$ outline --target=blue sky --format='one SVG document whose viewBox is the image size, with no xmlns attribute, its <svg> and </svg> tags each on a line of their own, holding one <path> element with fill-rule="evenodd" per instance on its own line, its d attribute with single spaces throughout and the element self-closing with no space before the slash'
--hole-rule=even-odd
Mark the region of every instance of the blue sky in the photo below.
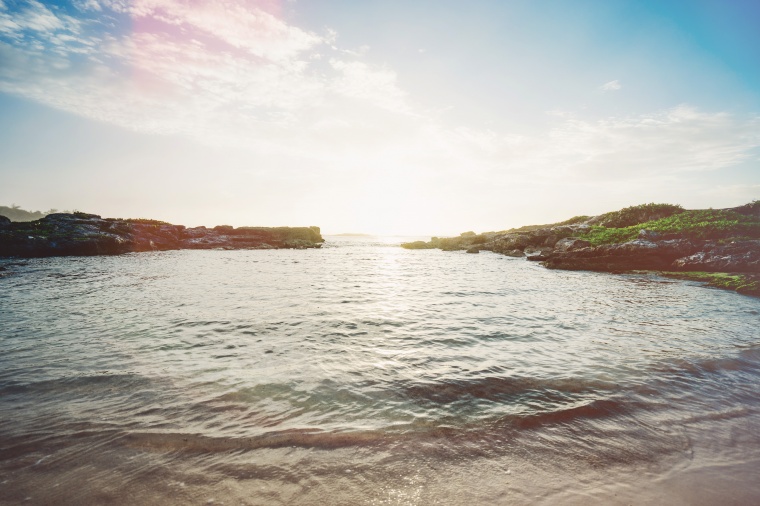
<svg viewBox="0 0 760 506">
<path fill-rule="evenodd" d="M 467 230 L 490 230 L 602 212 L 645 202 L 669 202 L 691 207 L 729 207 L 760 198 L 760 4 L 756 1 L 342 1 L 226 0 L 218 2 L 173 0 L 83 0 L 53 3 L 0 0 L 0 202 L 34 209 L 75 208 L 110 216 L 145 216 L 191 225 L 321 225 L 326 232 L 358 231 L 409 234 L 452 234 Z"/>
</svg>

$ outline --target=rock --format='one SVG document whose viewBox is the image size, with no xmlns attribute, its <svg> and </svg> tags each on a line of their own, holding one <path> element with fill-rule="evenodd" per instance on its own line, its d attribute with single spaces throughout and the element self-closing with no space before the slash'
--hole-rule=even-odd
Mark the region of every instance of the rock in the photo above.
<svg viewBox="0 0 760 506">
<path fill-rule="evenodd" d="M 657 249 L 659 245 L 654 242 L 642 239 L 637 239 L 623 243 L 610 245 L 608 250 L 617 252 L 621 254 L 636 253 L 641 253 Z"/>
<path fill-rule="evenodd" d="M 625 243 L 588 247 L 563 251 L 556 249 L 554 253 L 548 255 L 544 262 L 545 267 L 556 269 L 604 271 L 611 272 L 618 272 L 634 270 L 668 270 L 675 259 L 697 252 L 699 246 L 688 240 L 682 239 L 655 242 L 638 239 Z"/>
<path fill-rule="evenodd" d="M 575 233 L 575 229 L 571 226 L 567 225 L 556 226 L 551 228 L 550 231 L 551 233 L 560 237 L 567 237 Z"/>
<path fill-rule="evenodd" d="M 583 248 L 590 247 L 591 243 L 588 241 L 576 238 L 571 237 L 565 238 L 559 240 L 555 243 L 554 247 L 556 251 L 570 251 Z"/>
<path fill-rule="evenodd" d="M 585 223 L 580 224 L 564 225 L 559 225 L 551 228 L 550 231 L 555 234 L 559 235 L 561 237 L 568 237 L 574 235 L 579 235 L 584 233 L 591 229 L 591 226 Z"/>
<path fill-rule="evenodd" d="M 466 253 L 475 254 L 476 254 L 480 252 L 480 249 L 476 247 L 471 247 L 466 250 Z"/>
<path fill-rule="evenodd" d="M 208 229 L 204 226 L 197 227 L 191 228 L 186 228 L 183 230 L 182 237 L 183 239 L 204 237 L 208 234 Z"/>
<path fill-rule="evenodd" d="M 437 247 L 433 245 L 433 242 L 417 241 L 413 241 L 415 242 L 403 243 L 400 246 L 406 249 L 433 249 Z"/>
<path fill-rule="evenodd" d="M 532 257 L 545 255 L 553 251 L 553 249 L 549 247 L 542 247 L 530 246 L 525 248 L 524 253 L 526 257 L 530 260 Z"/>
<path fill-rule="evenodd" d="M 101 220 L 101 216 L 97 215 L 78 212 L 73 213 L 52 213 L 37 221 L 46 220 L 44 221 L 53 223 L 57 222 L 75 222 L 88 221 Z"/>
<path fill-rule="evenodd" d="M 4 229 L 10 227 L 11 223 L 12 223 L 10 219 L 4 216 L 0 216 L 0 229 Z"/>
<path fill-rule="evenodd" d="M 525 256 L 524 252 L 518 249 L 515 249 L 506 251 L 500 253 L 506 256 L 513 257 L 523 257 Z"/>
<path fill-rule="evenodd" d="M 728 244 L 708 243 L 703 250 L 675 260 L 672 265 L 675 270 L 682 271 L 736 272 L 760 273 L 760 240 L 746 240 L 742 241 L 734 241 Z"/>
<path fill-rule="evenodd" d="M 651 241 L 655 241 L 661 238 L 661 234 L 657 232 L 649 230 L 643 229 L 639 231 L 638 238 L 644 240 Z"/>
<path fill-rule="evenodd" d="M 103 219 L 97 215 L 81 213 L 56 213 L 32 222 L 12 223 L 0 229 L 0 256 L 38 257 L 84 255 L 111 255 L 133 252 L 161 250 L 225 248 L 231 249 L 252 248 L 319 248 L 323 240 L 318 227 L 242 227 L 238 229 L 228 226 L 220 226 L 210 230 L 203 227 L 187 229 L 183 226 L 152 220 L 137 220 Z"/>
<path fill-rule="evenodd" d="M 760 200 L 756 200 L 751 203 L 741 206 L 733 208 L 727 209 L 743 215 L 752 217 L 756 218 L 760 218 Z"/>
<path fill-rule="evenodd" d="M 499 253 L 503 253 L 516 249 L 522 251 L 527 246 L 531 245 L 531 237 L 525 234 L 510 234 L 497 238 L 492 244 L 492 251 Z"/>
</svg>

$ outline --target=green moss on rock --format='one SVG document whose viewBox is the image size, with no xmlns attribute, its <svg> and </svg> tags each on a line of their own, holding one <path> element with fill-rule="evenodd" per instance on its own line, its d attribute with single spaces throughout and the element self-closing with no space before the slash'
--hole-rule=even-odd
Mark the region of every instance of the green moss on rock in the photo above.
<svg viewBox="0 0 760 506">
<path fill-rule="evenodd" d="M 736 291 L 741 294 L 760 296 L 760 275 L 753 274 L 710 272 L 692 271 L 690 272 L 660 272 L 659 274 L 665 277 L 686 280 L 703 282 L 712 287 Z"/>
<path fill-rule="evenodd" d="M 655 220 L 624 227 L 592 226 L 590 230 L 582 235 L 583 239 L 588 240 L 594 246 L 627 242 L 636 238 L 641 230 L 647 230 L 666 235 L 671 234 L 690 239 L 709 239 L 716 240 L 737 237 L 760 238 L 760 219 L 750 216 L 743 215 L 731 210 L 716 210 L 708 209 L 704 210 L 683 211 L 673 215 Z"/>
</svg>

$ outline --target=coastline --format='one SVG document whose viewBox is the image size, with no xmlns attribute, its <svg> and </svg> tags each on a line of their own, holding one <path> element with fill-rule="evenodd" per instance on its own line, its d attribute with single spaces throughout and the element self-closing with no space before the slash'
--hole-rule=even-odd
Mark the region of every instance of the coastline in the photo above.
<svg viewBox="0 0 760 506">
<path fill-rule="evenodd" d="M 597 216 L 580 216 L 555 224 L 529 226 L 498 232 L 480 233 L 466 232 L 457 237 L 441 238 L 402 244 L 405 249 L 436 249 L 474 253 L 487 251 L 537 262 L 549 269 L 591 271 L 613 273 L 653 272 L 672 278 L 705 282 L 712 287 L 730 290 L 746 295 L 760 296 L 760 200 L 730 209 L 687 210 L 670 204 L 648 204 L 631 207 Z"/>
<path fill-rule="evenodd" d="M 660 276 L 680 280 L 701 282 L 705 286 L 713 288 L 735 291 L 740 294 L 760 297 L 760 274 L 735 273 L 713 272 L 688 271 L 684 272 L 659 271 L 637 271 L 644 273 L 651 273 Z"/>
<path fill-rule="evenodd" d="M 7 218 L 0 215 L 0 257 L 12 257 L 31 258 L 38 257 L 112 255 L 134 252 L 192 249 L 297 249 L 320 248 L 324 240 L 318 227 L 235 227 L 224 225 L 208 228 L 204 226 L 190 228 L 156 220 L 103 218 L 98 215 L 75 212 L 77 213 L 54 213 L 32 222 L 12 222 Z"/>
</svg>

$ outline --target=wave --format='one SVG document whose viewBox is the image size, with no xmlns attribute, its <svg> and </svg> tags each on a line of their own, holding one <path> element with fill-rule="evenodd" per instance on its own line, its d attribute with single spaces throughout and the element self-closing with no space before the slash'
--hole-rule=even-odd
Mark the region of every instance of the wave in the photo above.
<svg viewBox="0 0 760 506">
<path fill-rule="evenodd" d="M 114 388 L 127 392 L 131 392 L 140 388 L 150 387 L 154 385 L 153 381 L 145 377 L 136 374 L 110 373 L 99 372 L 85 375 L 54 378 L 34 382 L 6 381 L 0 382 L 0 395 L 22 395 L 51 393 L 56 394 L 63 394 L 80 395 L 86 391 L 92 391 L 104 396 L 111 395 Z"/>
<path fill-rule="evenodd" d="M 620 385 L 609 382 L 590 379 L 572 378 L 541 378 L 519 377 L 486 377 L 469 380 L 448 381 L 413 385 L 404 389 L 402 395 L 412 399 L 429 401 L 437 403 L 450 403 L 470 398 L 493 401 L 499 401 L 508 400 L 525 394 L 541 392 L 546 395 L 546 400 L 554 402 L 559 398 L 563 398 L 565 394 L 578 394 L 616 390 Z"/>
</svg>

